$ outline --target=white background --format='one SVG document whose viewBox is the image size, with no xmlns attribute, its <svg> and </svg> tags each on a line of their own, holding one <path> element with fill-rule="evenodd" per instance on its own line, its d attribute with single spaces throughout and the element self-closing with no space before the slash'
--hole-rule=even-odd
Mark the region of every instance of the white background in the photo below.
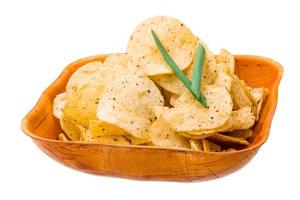
<svg viewBox="0 0 300 200">
<path fill-rule="evenodd" d="M 111 0 L 101 1 L 27 1 L 2 0 L 0 4 L 0 76 L 1 86 L 0 121 L 1 125 L 0 150 L 0 199 L 104 199 L 170 199 L 252 199 L 265 198 L 300 199 L 299 188 L 300 169 L 299 160 L 299 120 L 300 54 L 299 7 L 296 1 L 211 1 L 191 1 L 187 0 L 173 1 L 163 0 L 135 1 L 115 1 Z M 67 64 L 79 58 L 102 53 L 120 52 L 125 51 L 128 39 L 133 29 L 142 20 L 153 15 L 168 15 L 178 18 L 185 23 L 217 53 L 222 46 L 237 54 L 253 54 L 265 56 L 275 59 L 284 66 L 285 73 L 281 84 L 279 100 L 269 139 L 256 156 L 248 165 L 239 171 L 226 177 L 213 181 L 193 183 L 147 182 L 89 175 L 72 170 L 57 163 L 42 153 L 20 129 L 21 119 L 35 103 L 43 90 L 54 80 Z"/>
</svg>

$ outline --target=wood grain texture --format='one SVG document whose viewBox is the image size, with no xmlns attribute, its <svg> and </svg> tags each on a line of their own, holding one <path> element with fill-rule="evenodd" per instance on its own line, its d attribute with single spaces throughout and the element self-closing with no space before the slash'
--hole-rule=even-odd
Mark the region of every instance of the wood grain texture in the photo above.
<svg viewBox="0 0 300 200">
<path fill-rule="evenodd" d="M 241 55 L 235 56 L 236 64 L 235 73 L 249 85 L 253 87 L 265 87 L 270 89 L 270 93 L 263 107 L 261 114 L 260 119 L 254 128 L 254 135 L 248 148 L 234 152 L 209 153 L 186 150 L 175 150 L 152 147 L 130 146 L 119 146 L 95 144 L 89 144 L 81 142 L 66 142 L 57 140 L 58 135 L 61 131 L 58 120 L 52 115 L 52 102 L 54 97 L 59 93 L 64 91 L 69 78 L 76 69 L 89 62 L 96 61 L 102 61 L 106 58 L 105 54 L 91 57 L 81 59 L 67 66 L 60 76 L 44 91 L 37 103 L 22 121 L 22 129 L 27 135 L 31 137 L 38 147 L 48 155 L 59 162 L 67 166 L 80 171 L 101 175 L 111 176 L 143 180 L 191 181 L 200 181 L 218 178 L 231 173 L 239 169 L 248 163 L 253 157 L 268 137 L 272 119 L 276 108 L 277 102 L 278 87 L 283 73 L 282 67 L 276 62 L 270 59 L 262 57 Z"/>
</svg>

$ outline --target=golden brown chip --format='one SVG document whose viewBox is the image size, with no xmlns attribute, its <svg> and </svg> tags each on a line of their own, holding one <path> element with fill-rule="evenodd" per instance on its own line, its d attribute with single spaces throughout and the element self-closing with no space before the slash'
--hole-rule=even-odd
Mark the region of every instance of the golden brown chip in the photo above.
<svg viewBox="0 0 300 200">
<path fill-rule="evenodd" d="M 266 98 L 268 94 L 268 89 L 264 88 L 255 88 L 247 87 L 253 102 L 254 102 L 252 109 L 256 117 L 256 122 L 259 118 L 259 116 L 262 106 L 262 105 Z"/>
<path fill-rule="evenodd" d="M 232 85 L 231 92 L 232 98 L 235 103 L 234 109 L 237 109 L 242 108 L 248 106 L 252 107 L 253 106 L 253 102 L 252 101 L 247 94 L 247 88 L 245 91 L 244 82 L 240 81 L 238 77 L 235 75 L 233 75 L 232 78 Z"/>
<path fill-rule="evenodd" d="M 64 133 L 60 133 L 58 137 L 59 140 L 64 141 L 70 141 L 66 136 Z"/>
<path fill-rule="evenodd" d="M 104 136 L 121 135 L 126 135 L 126 132 L 122 129 L 116 126 L 106 122 L 99 120 L 91 120 L 89 123 L 89 129 L 88 129 L 92 136 L 96 137 L 100 136 Z"/>
<path fill-rule="evenodd" d="M 178 134 L 184 137 L 193 139 L 198 140 L 206 138 L 211 136 L 217 132 L 215 130 L 211 130 L 209 131 L 199 131 L 183 132 L 178 132 Z"/>
<path fill-rule="evenodd" d="M 210 138 L 211 138 L 218 141 L 226 143 L 235 143 L 245 145 L 249 146 L 249 142 L 243 138 L 234 137 L 226 135 L 221 134 L 219 133 L 215 133 L 217 134 L 213 134 Z"/>
<path fill-rule="evenodd" d="M 221 150 L 221 146 L 218 145 L 212 142 L 207 140 L 208 139 L 203 139 L 202 141 L 204 152 L 220 152 Z"/>
<path fill-rule="evenodd" d="M 80 125 L 76 124 L 76 122 L 75 121 L 68 118 L 64 116 L 60 119 L 60 124 L 62 129 L 69 139 L 73 141 L 79 141 L 81 137 L 81 132 Z"/>
<path fill-rule="evenodd" d="M 157 16 L 148 19 L 139 24 L 134 31 L 132 35 L 128 44 L 127 51 L 132 59 L 132 63 L 137 66 L 141 67 L 145 74 L 150 76 L 160 74 L 169 74 L 173 72 L 164 60 L 159 51 L 157 47 L 151 34 L 151 29 L 155 32 L 170 55 L 177 64 L 180 69 L 185 69 L 192 63 L 197 43 L 197 39 L 187 27 L 183 23 L 178 20 L 174 18 L 163 16 Z"/>
<path fill-rule="evenodd" d="M 173 148 L 182 148 L 186 149 L 190 147 L 187 140 L 176 133 L 165 120 L 161 115 L 152 125 L 150 131 L 150 137 L 151 139 L 153 144 L 160 147 Z"/>
<path fill-rule="evenodd" d="M 254 132 L 250 129 L 247 129 L 243 130 L 236 130 L 229 132 L 228 131 L 228 135 L 235 137 L 238 137 L 246 139 L 252 137 L 253 133 Z"/>
<path fill-rule="evenodd" d="M 151 141 L 150 140 L 140 139 L 135 137 L 131 135 L 126 135 L 124 136 L 128 139 L 126 140 L 129 140 L 132 145 L 145 145 L 146 143 L 148 146 Z"/>
<path fill-rule="evenodd" d="M 191 149 L 197 151 L 203 151 L 203 145 L 201 141 L 198 141 L 196 140 L 191 139 L 189 140 Z"/>
</svg>

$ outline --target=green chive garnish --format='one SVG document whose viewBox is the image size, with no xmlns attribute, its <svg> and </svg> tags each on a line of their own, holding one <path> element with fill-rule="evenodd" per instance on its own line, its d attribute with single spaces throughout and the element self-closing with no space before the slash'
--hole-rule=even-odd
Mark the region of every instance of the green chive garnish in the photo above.
<svg viewBox="0 0 300 200">
<path fill-rule="evenodd" d="M 208 108 L 208 106 L 206 102 L 206 98 L 202 95 L 200 86 L 201 86 L 202 77 L 203 71 L 203 66 L 205 55 L 205 50 L 203 46 L 202 45 L 198 45 L 194 63 L 194 69 L 192 78 L 191 89 L 197 96 L 199 99 L 202 105 L 206 108 Z"/>
<path fill-rule="evenodd" d="M 159 39 L 153 30 L 151 30 L 152 35 L 156 44 L 162 55 L 164 59 L 176 75 L 182 82 L 185 86 L 186 87 L 189 89 L 191 88 L 191 82 L 180 69 L 174 61 L 170 56 L 166 50 L 163 46 Z"/>
<path fill-rule="evenodd" d="M 203 62 L 205 55 L 205 49 L 200 45 L 198 46 L 196 55 L 195 59 L 195 63 L 192 82 L 190 81 L 180 69 L 174 61 L 170 56 L 153 30 L 151 30 L 151 33 L 158 48 L 164 59 L 173 71 L 175 74 L 181 81 L 188 90 L 192 93 L 196 100 L 200 102 L 205 108 L 208 108 L 205 97 L 201 94 L 200 89 L 201 80 L 202 76 L 202 71 Z"/>
</svg>

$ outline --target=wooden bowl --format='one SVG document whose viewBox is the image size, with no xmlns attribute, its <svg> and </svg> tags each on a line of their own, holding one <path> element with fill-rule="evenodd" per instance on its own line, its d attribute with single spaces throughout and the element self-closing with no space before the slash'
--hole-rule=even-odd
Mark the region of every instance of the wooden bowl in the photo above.
<svg viewBox="0 0 300 200">
<path fill-rule="evenodd" d="M 270 89 L 270 93 L 263 107 L 261 114 L 260 119 L 254 128 L 254 135 L 250 142 L 250 146 L 242 150 L 234 152 L 214 153 L 197 152 L 189 150 L 176 150 L 160 148 L 135 146 L 121 146 L 94 144 L 89 144 L 81 142 L 66 142 L 57 140 L 58 134 L 62 132 L 58 120 L 52 115 L 52 102 L 54 97 L 59 93 L 63 92 L 70 76 L 80 67 L 89 62 L 96 61 L 103 61 L 107 55 L 99 55 L 81 59 L 67 66 L 62 73 L 43 93 L 35 106 L 22 121 L 22 130 L 30 137 L 41 150 L 54 159 L 67 166 L 80 171 L 101 175 L 120 177 L 133 179 L 148 180 L 191 181 L 197 181 L 218 178 L 231 173 L 241 168 L 249 162 L 268 138 L 271 122 L 276 108 L 277 102 L 278 86 L 283 73 L 283 70 L 279 63 L 267 58 L 255 56 L 240 55 L 235 56 L 236 64 L 235 68 L 236 74 L 248 84 L 253 87 L 265 87 Z"/>
</svg>

